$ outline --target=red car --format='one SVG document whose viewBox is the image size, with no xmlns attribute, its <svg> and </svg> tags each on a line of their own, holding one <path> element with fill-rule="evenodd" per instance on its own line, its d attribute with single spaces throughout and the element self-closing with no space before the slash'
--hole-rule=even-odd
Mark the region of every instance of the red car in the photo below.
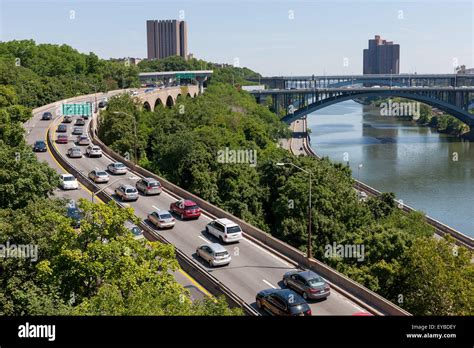
<svg viewBox="0 0 474 348">
<path fill-rule="evenodd" d="M 67 144 L 68 142 L 68 136 L 66 135 L 58 135 L 56 141 L 56 143 L 61 144 Z"/>
<path fill-rule="evenodd" d="M 198 206 L 194 201 L 188 200 L 179 200 L 175 202 L 170 204 L 170 211 L 180 216 L 182 220 L 187 219 L 196 218 L 197 220 L 201 214 L 200 208 Z"/>
</svg>

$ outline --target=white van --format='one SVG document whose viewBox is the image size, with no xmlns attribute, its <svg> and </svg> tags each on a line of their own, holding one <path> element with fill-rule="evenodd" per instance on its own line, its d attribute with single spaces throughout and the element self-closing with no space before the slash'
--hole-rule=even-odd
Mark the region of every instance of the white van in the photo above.
<svg viewBox="0 0 474 348">
<path fill-rule="evenodd" d="M 206 227 L 206 232 L 213 235 L 217 238 L 222 242 L 228 243 L 237 241 L 243 238 L 242 235 L 242 231 L 239 225 L 232 221 L 226 218 L 221 218 L 210 222 Z"/>
</svg>

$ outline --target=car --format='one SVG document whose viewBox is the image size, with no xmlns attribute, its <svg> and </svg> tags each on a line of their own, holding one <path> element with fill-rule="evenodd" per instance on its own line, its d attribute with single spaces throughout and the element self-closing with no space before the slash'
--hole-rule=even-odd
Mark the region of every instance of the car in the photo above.
<svg viewBox="0 0 474 348">
<path fill-rule="evenodd" d="M 83 126 L 85 125 L 85 121 L 84 118 L 80 117 L 81 118 L 77 118 L 75 124 L 75 126 Z"/>
<path fill-rule="evenodd" d="M 222 242 L 227 242 L 225 243 L 233 242 L 237 241 L 243 238 L 242 235 L 242 231 L 239 225 L 232 221 L 226 218 L 220 218 L 222 219 L 217 219 L 210 222 L 206 227 L 206 232 L 213 235 L 217 238 Z"/>
<path fill-rule="evenodd" d="M 100 147 L 95 145 L 89 145 L 86 150 L 86 154 L 90 157 L 102 157 L 102 151 Z"/>
<path fill-rule="evenodd" d="M 266 311 L 272 315 L 279 316 L 311 316 L 312 312 L 311 309 L 307 303 L 300 295 L 289 289 L 272 289 L 264 289 L 256 294 L 256 304 L 259 309 Z"/>
<path fill-rule="evenodd" d="M 139 197 L 138 192 L 135 187 L 132 186 L 127 184 L 120 184 L 115 190 L 115 194 L 123 201 L 137 201 Z"/>
<path fill-rule="evenodd" d="M 64 116 L 63 119 L 62 123 L 63 122 L 64 123 L 72 123 L 72 117 L 70 116 Z"/>
<path fill-rule="evenodd" d="M 156 210 L 150 213 L 149 213 L 147 217 L 150 222 L 154 225 L 159 228 L 173 228 L 175 225 L 175 220 L 169 211 Z"/>
<path fill-rule="evenodd" d="M 83 219 L 84 215 L 83 211 L 77 207 L 77 203 L 73 200 L 71 200 L 67 205 L 67 217 L 71 219 L 72 220 L 71 224 L 73 228 L 80 228 L 81 224 L 81 220 Z"/>
<path fill-rule="evenodd" d="M 74 127 L 72 133 L 74 135 L 82 135 L 83 133 L 83 128 L 81 127 Z"/>
<path fill-rule="evenodd" d="M 100 101 L 98 104 L 98 107 L 101 108 L 105 108 L 107 106 L 107 102 L 103 100 L 104 101 Z"/>
<path fill-rule="evenodd" d="M 375 85 L 370 88 L 381 88 L 381 86 L 377 85 Z"/>
<path fill-rule="evenodd" d="M 127 220 L 126 222 L 125 220 L 125 227 L 131 231 L 134 236 L 134 238 L 138 240 L 143 239 L 145 238 L 143 234 L 143 232 L 138 226 L 131 222 L 132 221 Z"/>
<path fill-rule="evenodd" d="M 108 165 L 107 168 L 112 174 L 117 175 L 122 174 L 126 174 L 127 172 L 127 168 L 123 163 L 119 162 L 115 162 Z"/>
<path fill-rule="evenodd" d="M 47 147 L 45 141 L 41 140 L 37 140 L 39 141 L 35 141 L 35 143 L 33 145 L 33 151 L 36 152 L 45 152 L 47 151 Z"/>
<path fill-rule="evenodd" d="M 76 139 L 76 144 L 79 145 L 88 145 L 90 144 L 90 140 L 88 136 L 83 135 L 79 135 Z"/>
<path fill-rule="evenodd" d="M 56 132 L 60 133 L 64 133 L 67 132 L 67 125 L 63 124 L 59 124 L 56 130 Z"/>
<path fill-rule="evenodd" d="M 88 176 L 93 182 L 98 183 L 107 183 L 109 180 L 109 176 L 106 171 L 97 169 L 90 171 L 88 175 Z"/>
<path fill-rule="evenodd" d="M 52 120 L 53 116 L 52 116 L 51 112 L 44 112 L 42 115 L 41 120 Z"/>
<path fill-rule="evenodd" d="M 357 191 L 357 196 L 359 200 L 359 201 L 364 202 L 366 202 L 368 198 L 367 193 L 363 191 Z"/>
<path fill-rule="evenodd" d="M 82 158 L 82 152 L 80 148 L 78 147 L 72 147 L 67 150 L 67 156 L 71 158 Z"/>
<path fill-rule="evenodd" d="M 159 194 L 162 192 L 162 188 L 160 182 L 154 178 L 146 177 L 147 178 L 140 179 L 136 184 L 136 188 L 145 195 L 150 195 Z"/>
<path fill-rule="evenodd" d="M 79 187 L 78 181 L 77 180 L 73 175 L 69 174 L 61 174 L 60 177 L 60 187 L 65 190 L 67 190 L 78 189 Z"/>
<path fill-rule="evenodd" d="M 67 144 L 68 142 L 68 136 L 66 135 L 58 135 L 56 141 L 56 143 L 61 144 Z"/>
<path fill-rule="evenodd" d="M 199 207 L 194 201 L 190 200 L 187 200 L 181 199 L 177 201 L 170 204 L 170 211 L 178 215 L 179 215 L 182 220 L 187 219 L 197 218 L 201 215 L 201 211 Z"/>
<path fill-rule="evenodd" d="M 330 294 L 330 285 L 318 274 L 310 270 L 301 271 L 295 270 L 287 272 L 283 275 L 283 282 L 285 286 L 291 288 L 297 292 L 302 293 L 302 295 L 305 300 L 310 299 L 326 299 Z"/>
<path fill-rule="evenodd" d="M 217 243 L 212 243 L 210 244 L 206 244 L 199 246 L 196 250 L 196 255 L 200 257 L 206 261 L 211 267 L 216 266 L 228 265 L 231 261 L 231 257 L 229 253 L 221 244 Z"/>
</svg>

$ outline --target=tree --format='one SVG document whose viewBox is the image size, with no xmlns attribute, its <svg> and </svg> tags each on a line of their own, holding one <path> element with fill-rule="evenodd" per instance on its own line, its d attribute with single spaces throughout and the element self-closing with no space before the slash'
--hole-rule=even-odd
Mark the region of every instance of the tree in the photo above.
<svg viewBox="0 0 474 348">
<path fill-rule="evenodd" d="M 433 238 L 417 238 L 405 254 L 402 262 L 399 293 L 403 296 L 403 307 L 415 315 L 435 315 L 439 316 L 452 315 L 474 315 L 474 289 L 472 285 L 474 281 L 474 266 L 471 262 L 473 256 L 472 252 L 463 247 L 456 247 L 450 237 L 445 240 L 437 240 Z"/>
</svg>

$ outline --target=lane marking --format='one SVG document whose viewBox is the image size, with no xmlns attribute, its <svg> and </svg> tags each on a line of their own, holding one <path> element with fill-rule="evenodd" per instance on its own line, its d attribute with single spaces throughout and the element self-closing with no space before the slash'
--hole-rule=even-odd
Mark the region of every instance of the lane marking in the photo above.
<svg viewBox="0 0 474 348">
<path fill-rule="evenodd" d="M 54 121 L 46 128 L 45 137 L 44 137 L 47 148 L 49 152 L 50 156 L 59 167 L 60 168 L 65 172 L 63 173 L 68 173 L 68 172 L 57 160 L 52 153 L 50 148 L 48 142 L 47 138 L 48 130 L 50 130 L 54 123 Z M 62 155 L 58 148 L 57 148 L 56 144 L 54 140 L 54 137 L 56 133 L 55 131 L 51 131 L 53 132 L 52 137 L 53 138 L 52 142 L 53 146 L 60 155 Z M 88 189 L 81 183 L 78 180 L 80 187 L 86 191 L 92 196 L 92 192 Z M 103 200 L 98 197 L 95 194 L 94 197 L 100 204 L 104 204 Z"/>
<path fill-rule="evenodd" d="M 190 281 L 197 288 L 203 293 L 210 298 L 215 302 L 217 302 L 217 300 L 202 286 L 193 278 L 188 274 L 180 268 L 177 270 Z M 49 146 L 47 139 L 48 130 L 52 127 L 54 121 L 53 121 L 46 130 L 45 136 L 45 140 L 47 148 L 49 152 L 50 157 L 52 157 L 56 164 L 63 170 L 67 173 L 68 172 L 56 159 L 53 155 Z M 95 200 L 96 198 L 101 204 L 105 204 L 104 203 L 99 197 L 95 196 Z M 85 187 L 81 184 L 80 183 L 81 187 L 82 187 L 92 195 L 92 192 Z M 57 152 L 61 154 L 61 153 L 56 146 L 53 139 L 53 145 L 57 151 Z M 52 134 L 54 139 L 55 130 L 54 133 Z M 155 206 L 152 207 L 156 208 Z"/>
<path fill-rule="evenodd" d="M 266 283 L 268 285 L 274 289 L 278 289 L 276 287 L 269 282 L 264 279 L 261 280 Z"/>
<path fill-rule="evenodd" d="M 217 301 L 211 293 L 210 293 L 203 287 L 193 278 L 188 274 L 180 268 L 177 270 L 184 276 L 195 286 L 203 293 L 210 298 L 215 302 L 217 302 Z"/>
<path fill-rule="evenodd" d="M 199 235 L 198 237 L 205 241 L 206 243 L 210 243 L 212 242 L 202 236 Z"/>
<path fill-rule="evenodd" d="M 246 238 L 243 239 L 258 249 L 264 252 L 272 257 L 277 260 L 289 267 L 294 267 L 288 263 L 274 254 L 266 250 L 252 241 Z"/>
<path fill-rule="evenodd" d="M 162 210 L 160 209 L 154 205 L 152 205 L 153 208 L 157 210 Z"/>
</svg>

